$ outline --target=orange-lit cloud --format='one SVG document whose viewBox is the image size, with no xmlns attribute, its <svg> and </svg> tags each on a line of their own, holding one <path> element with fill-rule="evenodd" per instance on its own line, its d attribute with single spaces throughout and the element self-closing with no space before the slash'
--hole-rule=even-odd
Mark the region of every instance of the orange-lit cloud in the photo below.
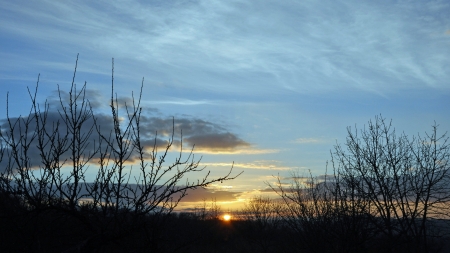
<svg viewBox="0 0 450 253">
<path fill-rule="evenodd" d="M 221 194 L 217 195 L 221 198 L 205 198 L 198 198 L 204 194 L 200 192 L 196 193 L 199 194 L 194 198 L 186 199 L 188 198 L 183 199 L 179 204 L 176 209 L 178 211 L 195 211 L 203 207 L 209 208 L 212 202 L 214 202 L 220 208 L 222 212 L 231 211 L 237 211 L 242 209 L 248 201 L 256 197 L 262 196 L 271 198 L 272 199 L 279 199 L 279 196 L 276 192 L 269 188 L 265 189 L 255 189 L 250 191 L 240 192 L 235 192 L 237 193 L 230 192 L 230 197 L 225 197 Z M 207 194 L 203 196 L 209 196 Z"/>
<path fill-rule="evenodd" d="M 277 153 L 280 151 L 277 149 L 269 149 L 247 148 L 228 148 L 224 149 L 216 148 L 210 148 L 206 147 L 202 148 L 197 148 L 197 146 L 195 146 L 194 152 L 197 153 L 209 154 L 218 155 L 253 155 L 264 154 Z"/>
<path fill-rule="evenodd" d="M 259 170 L 289 170 L 293 169 L 291 167 L 283 166 L 279 165 L 277 161 L 253 161 L 255 162 L 247 163 L 234 163 L 234 168 L 252 169 Z M 209 166 L 214 166 L 229 167 L 232 165 L 229 163 L 202 163 L 202 165 Z"/>
<path fill-rule="evenodd" d="M 281 151 L 278 149 L 262 149 L 251 146 L 245 147 L 215 147 L 209 146 L 200 147 L 196 145 L 191 145 L 184 142 L 182 152 L 189 152 L 193 151 L 193 153 L 198 154 L 224 155 L 252 155 L 265 154 L 278 153 Z M 180 141 L 175 141 L 170 151 L 176 152 L 180 151 Z"/>
</svg>

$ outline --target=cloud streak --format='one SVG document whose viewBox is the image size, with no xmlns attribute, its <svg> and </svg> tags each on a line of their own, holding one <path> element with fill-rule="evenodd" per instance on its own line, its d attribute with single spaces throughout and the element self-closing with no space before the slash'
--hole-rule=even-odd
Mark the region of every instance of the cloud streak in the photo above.
<svg viewBox="0 0 450 253">
<path fill-rule="evenodd" d="M 299 138 L 295 140 L 294 139 L 294 143 L 301 144 L 315 144 L 324 142 L 324 140 L 317 138 Z"/>
</svg>

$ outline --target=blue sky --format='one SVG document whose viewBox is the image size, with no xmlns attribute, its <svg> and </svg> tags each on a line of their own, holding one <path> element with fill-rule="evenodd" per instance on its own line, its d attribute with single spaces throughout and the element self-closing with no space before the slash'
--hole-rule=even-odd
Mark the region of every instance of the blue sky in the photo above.
<svg viewBox="0 0 450 253">
<path fill-rule="evenodd" d="M 288 176 L 291 170 L 311 171 L 315 175 L 323 175 L 334 144 L 345 142 L 347 126 L 363 127 L 369 120 L 380 114 L 392 121 L 397 130 L 412 135 L 430 130 L 436 120 L 442 133 L 450 129 L 450 3 L 446 1 L 261 1 L 94 1 L 19 1 L 0 1 L 0 111 L 1 119 L 6 116 L 6 92 L 10 93 L 10 113 L 15 116 L 27 114 L 29 106 L 26 102 L 27 86 L 33 87 L 40 72 L 40 101 L 52 96 L 57 84 L 67 89 L 71 81 L 76 57 L 79 52 L 77 83 L 87 82 L 87 86 L 99 101 L 108 98 L 111 80 L 111 58 L 115 58 L 115 81 L 117 94 L 130 97 L 132 91 L 138 92 L 143 76 L 145 80 L 143 100 L 148 116 L 162 121 L 149 121 L 148 129 L 165 128 L 173 115 L 181 126 L 194 128 L 187 131 L 188 144 L 197 144 L 197 152 L 214 175 L 223 174 L 234 160 L 236 171 L 244 170 L 244 174 L 236 180 L 215 188 L 226 192 L 228 202 L 245 199 L 252 195 L 265 194 L 266 181 L 273 181 L 272 175 Z"/>
</svg>

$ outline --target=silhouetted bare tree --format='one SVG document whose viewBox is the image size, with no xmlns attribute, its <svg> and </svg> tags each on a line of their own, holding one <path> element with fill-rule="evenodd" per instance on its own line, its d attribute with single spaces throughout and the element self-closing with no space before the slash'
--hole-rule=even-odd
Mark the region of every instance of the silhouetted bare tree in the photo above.
<svg viewBox="0 0 450 253">
<path fill-rule="evenodd" d="M 408 252 L 430 252 L 429 240 L 438 235 L 429 233 L 433 230 L 430 218 L 448 218 L 449 213 L 446 207 L 450 200 L 450 170 L 449 166 L 450 150 L 446 135 L 439 136 L 437 132 L 437 124 L 433 125 L 431 134 L 409 138 L 404 134 L 397 135 L 390 122 L 379 116 L 374 121 L 370 121 L 365 129 L 352 131 L 349 126 L 347 140 L 344 146 L 336 145 L 332 153 L 336 182 L 339 186 L 337 193 L 341 195 L 351 193 L 351 201 L 358 201 L 367 204 L 372 223 L 389 241 L 388 246 L 384 251 L 393 250 L 398 253 L 400 247 Z"/>
<path fill-rule="evenodd" d="M 344 146 L 336 145 L 332 155 L 334 175 L 321 178 L 311 176 L 307 177 L 295 173 L 290 177 L 291 185 L 287 186 L 281 177 L 276 177 L 277 183 L 268 185 L 284 200 L 284 208 L 280 209 L 278 214 L 293 232 L 299 247 L 308 252 L 365 252 L 370 249 L 386 252 L 436 252 L 449 228 L 442 227 L 448 223 L 438 219 L 449 219 L 450 187 L 450 170 L 449 166 L 450 148 L 446 134 L 437 135 L 437 124 L 433 125 L 431 134 L 410 138 L 404 134 L 397 135 L 389 122 L 380 116 L 369 122 L 368 126 L 362 130 L 353 132 L 348 127 L 348 137 Z"/>
<path fill-rule="evenodd" d="M 366 252 L 365 244 L 371 235 L 366 219 L 365 206 L 363 205 L 354 203 L 353 208 L 349 208 L 350 205 L 342 195 L 336 195 L 336 185 L 332 177 L 323 179 L 310 175 L 305 177 L 296 172 L 289 178 L 291 182 L 290 186 L 286 186 L 286 184 L 280 176 L 276 177 L 277 183 L 268 185 L 282 198 L 284 204 L 282 208 L 278 209 L 278 214 L 281 219 L 290 232 L 292 237 L 291 241 L 295 246 L 294 250 L 299 250 L 302 252 Z"/>
<path fill-rule="evenodd" d="M 232 168 L 222 177 L 210 179 L 208 170 L 202 179 L 194 181 L 187 180 L 187 176 L 193 173 L 204 171 L 205 167 L 200 166 L 200 159 L 195 158 L 193 152 L 194 147 L 188 152 L 183 151 L 182 136 L 179 144 L 180 150 L 172 163 L 166 164 L 174 147 L 174 127 L 168 141 L 164 143 L 155 134 L 152 148 L 147 148 L 150 142 L 149 133 L 143 133 L 141 125 L 141 100 L 143 83 L 138 97 L 132 96 L 128 104 L 120 101 L 114 91 L 114 60 L 113 62 L 110 106 L 112 115 L 95 114 L 87 96 L 86 83 L 79 88 L 75 83 L 76 65 L 70 90 L 66 93 L 58 89 L 59 100 L 54 111 L 55 104 L 47 101 L 42 105 L 37 102 L 39 78 L 34 92 L 29 91 L 31 102 L 31 110 L 27 116 L 10 117 L 8 107 L 6 118 L 0 126 L 0 191 L 4 194 L 12 194 L 22 200 L 29 209 L 36 213 L 52 212 L 62 217 L 74 219 L 89 231 L 74 247 L 85 250 L 95 244 L 116 243 L 117 239 L 127 237 L 137 232 L 147 235 L 148 242 L 154 251 L 158 250 L 158 243 L 161 239 L 158 231 L 166 215 L 172 212 L 189 190 L 207 186 L 212 183 L 235 179 L 239 174 L 232 176 Z"/>
</svg>

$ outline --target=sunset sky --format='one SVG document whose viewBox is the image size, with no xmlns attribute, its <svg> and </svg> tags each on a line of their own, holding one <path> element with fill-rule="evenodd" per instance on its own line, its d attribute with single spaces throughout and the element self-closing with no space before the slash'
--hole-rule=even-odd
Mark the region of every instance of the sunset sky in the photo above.
<svg viewBox="0 0 450 253">
<path fill-rule="evenodd" d="M 208 190 L 202 189 L 188 196 L 182 206 L 188 207 L 205 198 L 216 198 L 225 210 L 253 196 L 271 194 L 266 183 L 274 182 L 273 176 L 289 177 L 294 170 L 307 174 L 309 169 L 316 176 L 324 174 L 334 145 L 345 142 L 347 126 L 361 128 L 377 115 L 391 119 L 396 130 L 410 135 L 423 134 L 436 122 L 440 133 L 450 130 L 450 1 L 337 1 L 333 0 L 313 1 L 251 1 L 247 0 L 147 1 L 16 1 L 0 1 L 0 121 L 6 118 L 6 95 L 9 91 L 10 116 L 28 115 L 30 105 L 26 87 L 34 87 L 40 72 L 39 101 L 54 100 L 57 84 L 65 91 L 70 87 L 76 59 L 79 53 L 76 83 L 81 86 L 86 80 L 89 98 L 97 113 L 107 113 L 111 81 L 111 58 L 115 60 L 114 81 L 118 97 L 131 97 L 132 91 L 139 92 L 143 76 L 144 131 L 163 133 L 169 130 L 174 116 L 177 135 L 182 128 L 186 146 L 196 145 L 195 152 L 215 177 L 228 171 L 234 160 L 234 172 L 245 171 L 238 179 L 211 186 Z"/>
</svg>

